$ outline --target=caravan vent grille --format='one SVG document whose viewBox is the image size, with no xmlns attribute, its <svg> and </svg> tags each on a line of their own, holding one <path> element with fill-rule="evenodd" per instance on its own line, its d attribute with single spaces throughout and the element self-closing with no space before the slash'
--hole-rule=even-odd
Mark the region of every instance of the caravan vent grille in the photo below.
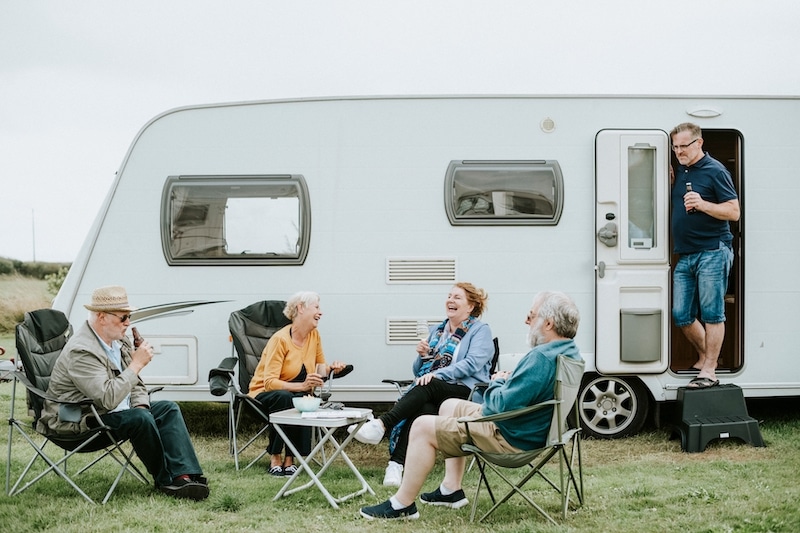
<svg viewBox="0 0 800 533">
<path fill-rule="evenodd" d="M 457 278 L 456 273 L 456 258 L 387 258 L 387 283 L 432 283 L 455 282 Z"/>
<path fill-rule="evenodd" d="M 412 344 L 416 345 L 420 339 L 417 334 L 417 323 L 421 321 L 426 321 L 429 327 L 437 326 L 441 323 L 441 319 L 431 318 L 391 318 L 387 318 L 386 329 L 387 336 L 386 339 L 387 344 Z"/>
</svg>

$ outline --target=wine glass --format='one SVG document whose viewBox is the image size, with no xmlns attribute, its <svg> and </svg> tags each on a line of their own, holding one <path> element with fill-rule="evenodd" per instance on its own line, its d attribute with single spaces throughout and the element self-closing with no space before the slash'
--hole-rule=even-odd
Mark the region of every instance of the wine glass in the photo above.
<svg viewBox="0 0 800 533">
<path fill-rule="evenodd" d="M 417 321 L 416 331 L 417 337 L 423 342 L 427 342 L 429 335 L 429 330 L 427 321 L 421 320 Z M 431 354 L 425 354 L 420 357 L 424 359 L 428 358 Z"/>
<path fill-rule="evenodd" d="M 427 321 L 419 320 L 416 326 L 416 333 L 418 337 L 421 341 L 427 341 L 429 334 L 429 330 Z"/>
<path fill-rule="evenodd" d="M 315 373 L 325 378 L 326 370 L 326 364 L 322 363 L 318 363 L 320 364 L 316 364 Z M 321 385 L 317 387 L 314 387 L 313 395 L 319 397 L 321 396 L 322 389 Z"/>
</svg>

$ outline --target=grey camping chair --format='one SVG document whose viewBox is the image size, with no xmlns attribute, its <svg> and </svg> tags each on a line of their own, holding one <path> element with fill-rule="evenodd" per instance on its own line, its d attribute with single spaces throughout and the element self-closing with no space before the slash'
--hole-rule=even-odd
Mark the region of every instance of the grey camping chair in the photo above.
<svg viewBox="0 0 800 533">
<path fill-rule="evenodd" d="M 91 504 L 95 501 L 68 475 L 67 460 L 78 454 L 93 452 L 104 452 L 81 468 L 73 477 L 76 477 L 106 457 L 113 459 L 119 467 L 116 477 L 101 502 L 106 503 L 124 474 L 128 472 L 142 482 L 148 483 L 143 474 L 131 461 L 133 452 L 127 453 L 122 447 L 123 441 L 118 440 L 103 422 L 90 399 L 71 402 L 61 402 L 57 399 L 48 397 L 46 392 L 54 364 L 72 333 L 72 328 L 63 312 L 51 309 L 43 309 L 25 313 L 24 321 L 16 327 L 16 347 L 25 372 L 13 371 L 14 380 L 12 389 L 6 473 L 6 494 L 10 496 L 18 494 L 29 488 L 50 472 L 54 472 Z M 59 417 L 69 421 L 80 421 L 82 406 L 89 406 L 98 427 L 82 433 L 65 435 L 40 432 L 36 425 L 46 400 L 59 403 Z M 35 453 L 14 484 L 10 485 L 12 462 L 12 449 L 15 432 L 33 448 Z M 33 426 L 44 440 L 40 444 L 35 441 L 36 435 L 31 435 L 29 426 L 22 420 L 15 418 L 15 399 L 17 383 L 22 383 L 26 388 L 34 415 Z M 21 486 L 39 458 L 47 464 L 47 468 Z M 65 452 L 60 458 L 48 456 L 44 449 L 50 442 Z"/>
<path fill-rule="evenodd" d="M 458 420 L 464 423 L 469 437 L 469 425 L 473 423 L 506 420 L 512 420 L 542 409 L 554 409 L 546 445 L 542 448 L 514 453 L 500 453 L 483 451 L 472 443 L 462 444 L 462 450 L 471 454 L 479 465 L 480 477 L 473 502 L 470 520 L 474 522 L 481 487 L 485 486 L 494 504 L 479 520 L 484 520 L 514 494 L 518 494 L 553 524 L 557 524 L 551 516 L 523 490 L 523 486 L 534 476 L 539 476 L 559 494 L 562 518 L 566 518 L 567 509 L 572 499 L 569 493 L 574 489 L 576 506 L 583 506 L 584 498 L 582 464 L 580 444 L 580 429 L 577 410 L 574 411 L 573 429 L 568 427 L 568 416 L 576 401 L 584 370 L 584 362 L 558 355 L 557 363 L 554 399 L 517 410 L 473 419 L 466 418 Z M 487 467 L 498 475 L 511 489 L 499 500 L 494 496 L 487 478 Z M 543 468 L 553 457 L 558 463 L 559 481 L 554 483 L 544 472 Z M 525 468 L 525 475 L 516 482 L 511 481 L 503 470 Z"/>
</svg>

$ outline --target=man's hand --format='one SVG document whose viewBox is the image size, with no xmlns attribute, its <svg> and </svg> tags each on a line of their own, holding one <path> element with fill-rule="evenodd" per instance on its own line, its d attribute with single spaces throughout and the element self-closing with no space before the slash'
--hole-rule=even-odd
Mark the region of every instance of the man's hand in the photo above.
<svg viewBox="0 0 800 533">
<path fill-rule="evenodd" d="M 128 368 L 132 369 L 138 375 L 144 367 L 152 360 L 154 351 L 149 342 L 145 340 L 132 354 L 132 360 Z"/>
<path fill-rule="evenodd" d="M 491 376 L 491 380 L 495 380 L 499 378 L 506 379 L 511 375 L 511 371 L 501 371 L 503 370 L 496 372 L 495 374 Z"/>
</svg>

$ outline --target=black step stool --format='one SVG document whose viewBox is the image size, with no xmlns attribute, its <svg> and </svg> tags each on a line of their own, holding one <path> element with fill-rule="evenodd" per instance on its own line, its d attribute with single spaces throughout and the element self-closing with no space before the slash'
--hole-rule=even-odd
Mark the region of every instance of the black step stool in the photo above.
<svg viewBox="0 0 800 533">
<path fill-rule="evenodd" d="M 716 439 L 737 438 L 756 447 L 765 446 L 756 420 L 748 415 L 741 388 L 733 383 L 703 389 L 679 388 L 677 396 L 679 419 L 676 429 L 680 432 L 682 451 L 693 453 L 704 451 L 709 442 Z"/>
</svg>

